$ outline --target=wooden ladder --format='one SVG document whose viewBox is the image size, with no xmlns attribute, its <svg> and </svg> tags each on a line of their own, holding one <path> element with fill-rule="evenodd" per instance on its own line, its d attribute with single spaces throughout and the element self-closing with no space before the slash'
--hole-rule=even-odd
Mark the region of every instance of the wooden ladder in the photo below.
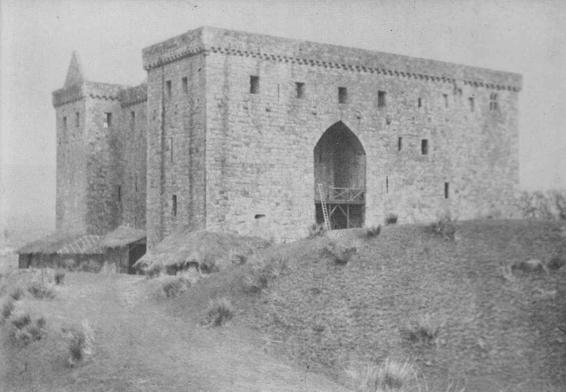
<svg viewBox="0 0 566 392">
<path fill-rule="evenodd" d="M 324 189 L 323 183 L 319 183 L 318 185 L 318 189 L 320 197 L 321 203 L 322 212 L 323 212 L 324 223 L 326 230 L 331 230 L 329 217 L 327 205 L 325 198 Z"/>
</svg>

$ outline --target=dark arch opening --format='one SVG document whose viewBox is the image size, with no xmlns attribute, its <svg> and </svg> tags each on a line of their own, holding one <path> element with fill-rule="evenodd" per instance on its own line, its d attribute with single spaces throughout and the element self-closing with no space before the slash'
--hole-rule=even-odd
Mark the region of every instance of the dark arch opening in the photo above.
<svg viewBox="0 0 566 392">
<path fill-rule="evenodd" d="M 364 222 L 366 171 L 366 156 L 364 148 L 358 138 L 341 120 L 328 128 L 318 141 L 314 149 L 315 197 L 316 219 L 317 223 L 324 223 L 323 204 L 327 204 L 331 228 L 336 229 L 355 227 L 362 227 Z M 320 183 L 323 189 L 319 189 Z"/>
</svg>

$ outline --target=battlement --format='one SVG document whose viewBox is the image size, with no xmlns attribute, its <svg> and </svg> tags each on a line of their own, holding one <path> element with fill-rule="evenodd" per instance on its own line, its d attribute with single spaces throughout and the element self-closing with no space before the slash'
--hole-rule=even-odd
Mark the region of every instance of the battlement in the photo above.
<svg viewBox="0 0 566 392">
<path fill-rule="evenodd" d="M 522 87 L 522 78 L 519 74 L 401 55 L 306 41 L 297 40 L 252 33 L 228 30 L 211 27 L 202 27 L 143 49 L 143 66 L 147 70 L 201 53 L 218 53 L 227 55 L 259 58 L 268 61 L 280 62 L 356 72 L 381 74 L 393 77 L 424 80 L 441 83 L 455 83 L 500 90 L 520 91 Z"/>
<path fill-rule="evenodd" d="M 143 83 L 139 85 L 134 87 L 124 89 L 120 91 L 119 95 L 119 99 L 122 107 L 126 107 L 147 101 L 147 83 Z"/>
</svg>

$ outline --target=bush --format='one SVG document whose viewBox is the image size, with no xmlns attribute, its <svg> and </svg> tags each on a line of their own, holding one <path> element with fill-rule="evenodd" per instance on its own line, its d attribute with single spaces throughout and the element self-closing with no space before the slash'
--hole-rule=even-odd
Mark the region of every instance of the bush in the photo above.
<svg viewBox="0 0 566 392">
<path fill-rule="evenodd" d="M 43 298 L 51 299 L 55 297 L 55 292 L 52 286 L 48 284 L 37 281 L 32 281 L 27 288 L 28 292 L 34 297 L 38 299 L 45 299 Z"/>
<path fill-rule="evenodd" d="M 2 315 L 2 320 L 7 320 L 12 314 L 15 307 L 13 300 L 8 299 L 4 304 L 3 304 L 1 313 Z"/>
<path fill-rule="evenodd" d="M 346 247 L 342 245 L 334 243 L 335 242 L 331 242 L 324 247 L 322 251 L 323 255 L 330 256 L 334 263 L 338 265 L 343 265 L 347 264 L 353 255 L 357 252 L 357 248 L 353 246 L 351 247 Z"/>
<path fill-rule="evenodd" d="M 162 289 L 165 294 L 166 298 L 173 298 L 178 296 L 189 288 L 191 284 L 189 280 L 183 277 L 179 276 L 180 277 L 174 277 L 166 279 L 162 285 Z"/>
<path fill-rule="evenodd" d="M 538 272 L 536 273 L 544 272 L 548 272 L 547 268 L 541 260 L 535 259 L 530 259 L 526 261 L 515 262 L 511 267 L 512 270 L 519 270 L 525 272 Z"/>
<path fill-rule="evenodd" d="M 54 278 L 55 284 L 58 285 L 62 285 L 64 281 L 65 275 L 65 271 L 63 270 L 57 270 L 55 273 Z"/>
<path fill-rule="evenodd" d="M 31 323 L 31 319 L 30 315 L 26 313 L 26 314 L 21 315 L 13 318 L 12 321 L 12 325 L 13 325 L 18 329 L 22 329 L 24 328 Z"/>
<path fill-rule="evenodd" d="M 253 268 L 248 274 L 243 276 L 241 283 L 244 292 L 249 293 L 258 293 L 265 289 L 285 271 L 288 267 L 288 260 L 282 257 L 277 257 L 270 259 L 264 266 Z"/>
<path fill-rule="evenodd" d="M 562 220 L 566 220 L 566 192 L 557 190 L 550 190 L 545 192 L 539 191 L 532 192 L 526 191 L 521 193 L 517 201 L 517 207 L 524 218 L 531 219 L 541 219 L 550 220 L 555 219 Z"/>
<path fill-rule="evenodd" d="M 390 225 L 397 224 L 398 220 L 398 216 L 396 214 L 390 213 L 386 215 L 385 220 L 385 225 Z"/>
<path fill-rule="evenodd" d="M 454 240 L 456 233 L 456 228 L 452 219 L 449 215 L 445 215 L 435 222 L 430 225 L 429 227 L 434 233 L 439 235 L 443 238 L 449 240 Z"/>
<path fill-rule="evenodd" d="M 10 293 L 10 297 L 16 301 L 17 301 L 22 298 L 24 294 L 24 290 L 20 287 L 18 286 Z"/>
<path fill-rule="evenodd" d="M 153 264 L 146 268 L 144 272 L 148 279 L 149 278 L 155 278 L 159 276 L 160 276 L 164 269 L 163 265 L 159 263 L 155 263 L 157 264 Z"/>
<path fill-rule="evenodd" d="M 222 326 L 228 321 L 232 319 L 234 314 L 233 308 L 231 303 L 228 299 L 224 298 L 220 298 L 215 300 L 210 303 L 207 313 L 207 324 L 214 326 Z"/>
<path fill-rule="evenodd" d="M 366 237 L 369 238 L 377 237 L 380 233 L 381 231 L 381 225 L 377 225 L 379 226 L 373 226 L 366 229 Z"/>
<path fill-rule="evenodd" d="M 69 342 L 68 346 L 69 354 L 68 362 L 70 366 L 74 366 L 83 361 L 89 356 L 93 354 L 94 336 L 94 332 L 86 319 L 79 328 L 74 327 L 66 331 L 69 337 Z"/>
<path fill-rule="evenodd" d="M 547 266 L 548 268 L 552 270 L 556 270 L 559 269 L 565 265 L 566 265 L 566 257 L 553 257 L 549 262 Z"/>
</svg>

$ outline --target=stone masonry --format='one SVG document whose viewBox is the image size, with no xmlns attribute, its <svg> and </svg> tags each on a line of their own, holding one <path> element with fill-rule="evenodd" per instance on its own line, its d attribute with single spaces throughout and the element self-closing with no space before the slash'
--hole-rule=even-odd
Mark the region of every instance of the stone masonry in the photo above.
<svg viewBox="0 0 566 392">
<path fill-rule="evenodd" d="M 363 197 L 352 207 L 351 226 L 380 224 L 388 214 L 396 214 L 401 222 L 432 221 L 445 212 L 459 219 L 508 215 L 518 183 L 518 96 L 522 83 L 521 75 L 391 54 L 219 29 L 204 26 L 142 50 L 148 83 L 132 88 L 84 81 L 72 61 L 64 88 L 53 93 L 57 111 L 58 151 L 57 225 L 82 228 L 95 232 L 107 231 L 122 223 L 147 229 L 149 247 L 180 226 L 255 235 L 287 241 L 304 235 L 308 226 L 319 220 L 320 199 L 315 185 L 363 190 Z M 112 112 L 116 123 L 107 128 L 104 121 L 105 113 Z M 75 112 L 86 122 L 75 128 Z"/>
</svg>

